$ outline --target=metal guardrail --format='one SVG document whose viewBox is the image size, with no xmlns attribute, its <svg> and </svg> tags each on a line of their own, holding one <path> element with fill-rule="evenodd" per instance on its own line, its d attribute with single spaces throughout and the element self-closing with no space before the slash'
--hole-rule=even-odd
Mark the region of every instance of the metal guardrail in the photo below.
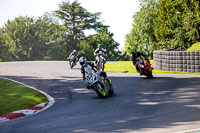
<svg viewBox="0 0 200 133">
<path fill-rule="evenodd" d="M 154 64 L 154 68 L 159 69 L 157 70 L 175 71 L 185 72 L 196 73 L 200 73 L 200 51 L 165 51 L 157 50 L 159 51 L 154 51 L 153 54 Z"/>
</svg>

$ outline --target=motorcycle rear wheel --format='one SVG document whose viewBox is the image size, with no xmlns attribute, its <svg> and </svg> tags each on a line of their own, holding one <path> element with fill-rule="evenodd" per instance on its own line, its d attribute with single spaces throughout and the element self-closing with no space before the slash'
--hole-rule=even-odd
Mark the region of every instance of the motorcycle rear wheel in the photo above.
<svg viewBox="0 0 200 133">
<path fill-rule="evenodd" d="M 71 70 L 74 66 L 74 65 L 73 61 L 70 61 L 69 63 L 70 65 Z"/>
<path fill-rule="evenodd" d="M 151 71 L 147 69 L 146 71 L 147 73 L 147 78 L 149 78 L 153 79 L 154 78 L 152 74 L 152 71 Z"/>
</svg>

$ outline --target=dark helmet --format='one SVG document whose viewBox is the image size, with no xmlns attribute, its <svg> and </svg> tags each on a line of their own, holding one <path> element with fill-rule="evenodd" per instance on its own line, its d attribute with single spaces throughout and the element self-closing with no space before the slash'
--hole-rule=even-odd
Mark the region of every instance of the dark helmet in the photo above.
<svg viewBox="0 0 200 133">
<path fill-rule="evenodd" d="M 85 57 L 80 57 L 79 62 L 81 66 L 85 64 L 87 60 Z"/>
</svg>

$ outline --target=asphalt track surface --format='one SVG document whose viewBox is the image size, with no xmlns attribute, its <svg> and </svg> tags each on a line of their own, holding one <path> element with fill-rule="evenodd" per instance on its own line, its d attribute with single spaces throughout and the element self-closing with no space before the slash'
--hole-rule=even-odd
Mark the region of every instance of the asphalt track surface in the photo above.
<svg viewBox="0 0 200 133">
<path fill-rule="evenodd" d="M 76 65 L 74 69 L 69 68 L 68 62 L 11 62 L 9 63 L 0 63 L 0 76 L 16 80 L 46 92 L 54 98 L 55 98 L 55 104 L 50 108 L 37 114 L 22 118 L 1 123 L 0 124 L 0 133 L 59 133 L 106 132 L 126 133 L 130 132 L 143 133 L 163 133 L 187 131 L 188 130 L 200 128 L 200 76 L 169 74 L 154 74 L 155 79 L 148 79 L 138 74 L 124 73 L 107 73 L 115 88 L 115 95 L 104 99 L 99 98 L 97 94 L 93 91 L 85 89 L 80 71 L 80 66 Z"/>
</svg>

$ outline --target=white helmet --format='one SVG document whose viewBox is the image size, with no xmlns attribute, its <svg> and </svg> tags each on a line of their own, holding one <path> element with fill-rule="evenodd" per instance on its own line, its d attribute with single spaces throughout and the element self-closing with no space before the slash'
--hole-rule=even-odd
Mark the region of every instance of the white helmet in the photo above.
<svg viewBox="0 0 200 133">
<path fill-rule="evenodd" d="M 87 60 L 85 57 L 80 57 L 79 62 L 81 66 L 85 64 Z"/>
<path fill-rule="evenodd" d="M 76 53 L 78 51 L 74 50 L 73 49 L 73 53 Z"/>
</svg>

